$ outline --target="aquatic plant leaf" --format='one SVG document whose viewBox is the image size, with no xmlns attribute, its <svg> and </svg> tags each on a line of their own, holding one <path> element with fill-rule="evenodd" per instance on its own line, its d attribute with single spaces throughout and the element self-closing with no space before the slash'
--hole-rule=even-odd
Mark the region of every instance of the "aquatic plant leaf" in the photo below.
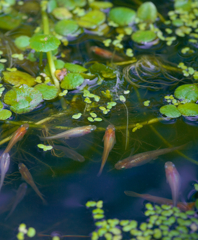
<svg viewBox="0 0 198 240">
<path fill-rule="evenodd" d="M 0 63 L 0 72 L 4 70 L 5 67 L 4 64 Z"/>
<path fill-rule="evenodd" d="M 52 12 L 53 16 L 58 19 L 60 19 L 58 20 L 68 19 L 72 18 L 72 13 L 68 10 L 66 8 L 62 7 L 63 8 L 55 8 Z"/>
<path fill-rule="evenodd" d="M 80 73 L 88 71 L 87 70 L 87 69 L 79 65 L 71 63 L 65 63 L 64 67 L 69 71 L 72 72 Z"/>
<path fill-rule="evenodd" d="M 61 7 L 65 7 L 70 10 L 72 10 L 77 7 L 82 7 L 86 5 L 86 0 L 57 0 L 58 5 Z"/>
<path fill-rule="evenodd" d="M 23 51 L 24 49 L 25 51 L 25 48 L 29 46 L 29 43 L 30 37 L 24 35 L 20 35 L 22 36 L 16 38 L 15 40 L 15 44 L 19 49 Z"/>
<path fill-rule="evenodd" d="M 174 95 L 175 97 L 182 100 L 187 100 L 189 102 L 196 102 L 198 99 L 198 88 L 196 84 L 185 84 L 180 86 L 175 90 Z"/>
<path fill-rule="evenodd" d="M 100 1 L 102 2 L 96 1 L 90 3 L 90 7 L 98 9 L 105 9 L 110 8 L 114 5 L 110 2 L 108 2 Z"/>
<path fill-rule="evenodd" d="M 51 51 L 57 49 L 60 44 L 60 40 L 58 40 L 55 36 L 48 34 L 39 34 L 41 33 L 37 34 L 33 35 L 34 36 L 30 38 L 30 47 L 36 51 L 41 52 L 46 52 Z"/>
<path fill-rule="evenodd" d="M 136 15 L 135 11 L 129 8 L 123 7 L 118 7 L 111 9 L 109 13 L 108 19 L 109 21 L 113 21 L 115 23 L 119 26 L 126 26 L 132 23 L 135 19 L 135 15 Z"/>
<path fill-rule="evenodd" d="M 79 86 L 84 82 L 84 78 L 80 75 L 82 74 L 76 73 L 68 73 L 67 76 L 65 76 L 63 81 L 61 83 L 61 88 L 65 89 L 70 90 L 74 89 Z"/>
<path fill-rule="evenodd" d="M 31 87 L 32 85 L 33 87 L 36 83 L 35 80 L 36 79 L 27 73 L 23 72 L 17 70 L 17 71 L 10 72 L 8 71 L 4 71 L 3 74 L 3 78 L 4 82 L 11 84 L 15 86 L 19 86 L 23 84 L 25 84 Z"/>
<path fill-rule="evenodd" d="M 176 10 L 180 10 L 187 11 L 187 12 L 191 10 L 192 8 L 191 4 L 191 0 L 190 1 L 188 0 L 175 0 L 174 3 L 174 7 Z"/>
<path fill-rule="evenodd" d="M 137 12 L 137 17 L 142 20 L 148 22 L 152 23 L 153 22 L 156 20 L 157 16 L 157 10 L 155 5 L 151 2 L 146 2 L 142 4 L 141 5 L 138 9 Z"/>
<path fill-rule="evenodd" d="M 102 12 L 98 10 L 93 10 L 89 12 L 77 20 L 78 25 L 85 28 L 91 28 L 91 29 L 95 28 L 104 22 L 106 18 L 106 15 Z"/>
<path fill-rule="evenodd" d="M 166 115 L 167 117 L 174 118 L 180 117 L 181 115 L 180 111 L 179 111 L 175 105 L 164 105 L 166 106 L 162 106 L 160 109 L 160 113 Z"/>
<path fill-rule="evenodd" d="M 191 103 L 180 104 L 178 107 L 178 109 L 182 115 L 187 116 L 198 116 L 198 104 L 194 103 L 191 102 Z"/>
<path fill-rule="evenodd" d="M 55 25 L 55 29 L 56 33 L 58 33 L 60 35 L 65 36 L 70 35 L 76 32 L 78 28 L 78 24 L 73 20 L 69 20 L 63 19 L 65 20 L 61 20 Z"/>
<path fill-rule="evenodd" d="M 0 28 L 8 30 L 11 30 L 18 27 L 21 23 L 22 22 L 22 18 L 24 15 L 19 12 L 18 12 L 14 10 L 12 10 L 9 14 L 5 15 L 6 14 L 2 14 L 0 17 Z"/>
<path fill-rule="evenodd" d="M 0 109 L 0 120 L 5 120 L 11 117 L 12 113 L 11 111 L 6 109 L 2 109 L 1 111 Z"/>
<path fill-rule="evenodd" d="M 56 0 L 49 0 L 47 6 L 47 12 L 50 13 L 56 8 L 58 7 Z"/>
<path fill-rule="evenodd" d="M 44 83 L 40 83 L 42 84 L 37 84 L 34 88 L 38 90 L 42 93 L 42 96 L 44 100 L 50 100 L 56 98 L 58 94 L 58 90 L 55 86 L 51 86 Z"/>
<path fill-rule="evenodd" d="M 156 36 L 155 32 L 154 32 L 150 30 L 139 30 L 135 32 L 132 35 L 132 40 L 140 44 L 145 44 L 149 42 L 151 42 L 156 39 L 157 36 Z"/>
<path fill-rule="evenodd" d="M 116 75 L 115 71 L 113 70 L 115 69 L 110 68 L 110 67 L 100 63 L 93 63 L 95 64 L 91 65 L 89 69 L 92 74 L 99 74 L 103 76 L 105 78 L 114 78 Z"/>
<path fill-rule="evenodd" d="M 3 104 L 0 100 L 0 110 L 3 108 Z"/>
<path fill-rule="evenodd" d="M 19 87 L 15 87 L 7 92 L 4 97 L 4 101 L 6 104 L 11 105 L 10 109 L 14 112 L 19 114 L 26 113 L 31 111 L 39 105 L 40 102 L 41 104 L 42 98 L 42 94 L 37 90 L 24 84 L 25 85 L 23 85 Z"/>
<path fill-rule="evenodd" d="M 59 69 L 60 69 L 64 68 L 65 62 L 62 61 L 62 60 L 56 59 L 58 60 L 54 60 L 54 62 L 56 70 Z M 44 69 L 44 71 L 46 75 L 51 76 L 50 69 L 49 68 L 49 64 L 47 64 Z"/>
</svg>

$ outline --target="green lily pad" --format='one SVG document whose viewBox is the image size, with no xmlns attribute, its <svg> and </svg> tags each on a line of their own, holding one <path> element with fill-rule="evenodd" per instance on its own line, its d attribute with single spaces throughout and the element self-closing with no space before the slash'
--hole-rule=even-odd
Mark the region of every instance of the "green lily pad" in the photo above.
<svg viewBox="0 0 198 240">
<path fill-rule="evenodd" d="M 87 1 L 85 0 L 56 0 L 59 6 L 61 7 L 65 7 L 70 10 L 72 10 L 77 7 L 84 7 L 86 5 Z"/>
<path fill-rule="evenodd" d="M 61 8 L 55 8 L 52 12 L 53 16 L 58 19 L 61 20 L 65 19 L 69 19 L 72 18 L 72 13 L 68 10 L 66 10 L 68 9 L 63 7 Z"/>
<path fill-rule="evenodd" d="M 19 12 L 18 12 L 14 10 L 13 10 L 8 14 L 7 15 L 1 14 L 0 19 L 0 28 L 8 30 L 11 30 L 18 27 L 21 23 L 22 22 L 22 18 L 24 15 Z"/>
<path fill-rule="evenodd" d="M 0 110 L 3 108 L 3 104 L 0 100 Z"/>
<path fill-rule="evenodd" d="M 19 114 L 26 113 L 31 111 L 35 108 L 41 103 L 42 99 L 42 94 L 37 90 L 24 84 L 25 85 L 23 85 L 19 87 L 15 87 L 6 93 L 4 97 L 4 101 L 6 104 L 11 105 L 10 109 L 14 112 Z"/>
<path fill-rule="evenodd" d="M 155 32 L 154 32 L 150 30 L 139 30 L 135 32 L 132 35 L 132 40 L 140 44 L 145 44 L 149 42 L 151 42 L 156 39 L 157 36 L 156 36 Z"/>
<path fill-rule="evenodd" d="M 104 22 L 106 18 L 106 15 L 102 12 L 98 10 L 93 10 L 89 12 L 77 20 L 78 25 L 85 28 L 91 28 L 91 29 L 95 28 Z"/>
<path fill-rule="evenodd" d="M 31 37 L 30 40 L 30 47 L 36 51 L 41 52 L 46 52 L 51 51 L 57 49 L 60 44 L 60 40 L 58 40 L 55 36 L 46 34 L 36 34 Z"/>
<path fill-rule="evenodd" d="M 142 20 L 148 22 L 152 23 L 153 22 L 156 20 L 157 16 L 157 10 L 155 5 L 151 2 L 146 2 L 142 4 L 141 5 L 138 9 L 137 12 L 137 17 Z"/>
<path fill-rule="evenodd" d="M 110 67 L 100 63 L 93 63 L 95 64 L 91 65 L 89 69 L 92 74 L 100 74 L 102 77 L 107 78 L 114 78 L 116 77 L 116 73 L 115 73 L 114 69 L 110 68 Z"/>
<path fill-rule="evenodd" d="M 182 100 L 187 100 L 189 102 L 196 102 L 198 99 L 198 88 L 196 84 L 185 84 L 180 86 L 175 90 L 174 95 L 175 97 Z"/>
<path fill-rule="evenodd" d="M 174 3 L 174 7 L 176 10 L 180 10 L 180 9 L 184 11 L 188 11 L 187 12 L 191 10 L 192 8 L 191 4 L 191 0 L 175 0 Z"/>
<path fill-rule="evenodd" d="M 110 8 L 114 5 L 110 2 L 108 2 L 100 1 L 102 2 L 96 1 L 90 3 L 90 7 L 100 9 L 105 9 Z"/>
<path fill-rule="evenodd" d="M 4 82 L 11 84 L 15 86 L 19 86 L 23 84 L 25 84 L 31 87 L 32 85 L 33 87 L 36 83 L 35 80 L 36 79 L 27 73 L 23 72 L 17 70 L 17 71 L 12 72 L 6 71 L 3 72 L 3 78 Z"/>
<path fill-rule="evenodd" d="M 181 116 L 181 114 L 175 105 L 164 105 L 166 106 L 162 106 L 160 109 L 160 113 L 166 115 L 168 117 L 172 118 L 176 118 Z"/>
<path fill-rule="evenodd" d="M 69 71 L 71 72 L 78 73 L 86 72 L 87 70 L 87 69 L 79 65 L 71 63 L 65 63 L 64 67 Z"/>
<path fill-rule="evenodd" d="M 60 35 L 65 36 L 70 35 L 74 33 L 78 30 L 78 24 L 73 20 L 69 20 L 63 19 L 65 20 L 61 20 L 55 25 L 55 29 L 56 33 L 58 33 Z"/>
<path fill-rule="evenodd" d="M 42 93 L 42 96 L 44 100 L 50 100 L 56 98 L 58 94 L 58 90 L 55 86 L 51 86 L 44 83 L 40 84 L 37 84 L 34 88 L 38 90 Z"/>
<path fill-rule="evenodd" d="M 0 120 L 5 120 L 11 117 L 12 113 L 11 111 L 6 109 L 2 109 L 1 111 L 0 109 Z"/>
<path fill-rule="evenodd" d="M 65 76 L 63 81 L 61 83 L 61 88 L 65 89 L 70 90 L 74 89 L 79 86 L 84 82 L 84 78 L 80 75 L 82 74 L 76 73 L 68 73 L 67 76 Z"/>
<path fill-rule="evenodd" d="M 186 103 L 184 104 L 180 104 L 178 107 L 178 109 L 182 115 L 187 116 L 198 116 L 198 104 L 194 103 Z"/>
<path fill-rule="evenodd" d="M 65 68 L 64 67 L 65 63 L 61 60 L 58 59 L 54 61 L 55 66 L 56 70 L 59 69 Z M 47 64 L 44 69 L 45 74 L 49 76 L 51 76 L 50 72 L 49 65 Z"/>
<path fill-rule="evenodd" d="M 29 45 L 29 43 L 30 37 L 26 36 L 22 35 L 24 36 L 17 37 L 15 40 L 15 44 L 20 50 L 24 51 Z"/>
<path fill-rule="evenodd" d="M 113 21 L 115 23 L 119 26 L 126 26 L 132 23 L 135 19 L 135 15 L 136 15 L 135 11 L 129 8 L 123 7 L 117 7 L 112 9 L 111 9 L 109 13 L 109 21 Z"/>
</svg>

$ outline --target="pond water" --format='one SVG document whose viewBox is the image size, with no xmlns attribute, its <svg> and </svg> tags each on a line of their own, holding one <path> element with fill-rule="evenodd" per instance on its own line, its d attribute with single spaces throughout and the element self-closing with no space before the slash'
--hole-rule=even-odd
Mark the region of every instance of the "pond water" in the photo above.
<svg viewBox="0 0 198 240">
<path fill-rule="evenodd" d="M 97 107 L 91 107 L 91 112 L 95 112 L 102 121 L 89 122 L 87 118 L 90 117 L 89 105 L 83 96 L 83 90 L 76 92 L 71 91 L 65 97 L 43 102 L 35 109 L 29 113 L 21 114 L 14 113 L 10 119 L 1 122 L 1 140 L 11 135 L 23 122 L 29 122 L 29 128 L 23 139 L 15 144 L 10 152 L 11 162 L 0 195 L 0 240 L 10 240 L 15 239 L 18 232 L 18 226 L 23 223 L 36 229 L 37 235 L 31 239 L 50 239 L 57 234 L 63 237 L 67 235 L 75 235 L 70 239 L 90 238 L 90 233 L 94 231 L 95 227 L 91 211 L 85 207 L 86 202 L 91 200 L 96 201 L 102 200 L 106 218 L 133 219 L 140 223 L 148 218 L 144 216 L 145 200 L 140 198 L 132 198 L 125 195 L 123 191 L 133 191 L 139 193 L 145 193 L 171 199 L 171 191 L 165 175 L 165 162 L 170 161 L 174 163 L 181 177 L 179 197 L 180 201 L 185 202 L 195 201 L 190 193 L 194 188 L 194 184 L 197 180 L 198 161 L 197 140 L 198 131 L 196 117 L 165 118 L 158 109 L 167 103 L 164 97 L 173 95 L 176 88 L 182 84 L 195 82 L 189 77 L 184 77 L 181 71 L 173 71 L 181 61 L 197 70 L 197 47 L 193 48 L 193 54 L 184 54 L 180 52 L 187 44 L 187 38 L 179 38 L 169 47 L 163 40 L 154 45 L 140 45 L 129 39 L 123 42 L 125 48 L 132 48 L 134 55 L 139 61 L 136 67 L 132 67 L 127 73 L 134 82 L 140 86 L 138 88 L 126 81 L 125 75 L 128 64 L 121 66 L 113 65 L 115 72 L 115 77 L 106 78 L 100 85 L 93 86 L 88 90 L 94 94 L 101 97 L 100 105 L 104 106 L 108 101 L 113 101 L 117 103 L 107 115 L 103 114 Z M 95 54 L 89 49 L 94 46 L 104 47 L 102 41 L 116 34 L 115 30 L 111 30 L 108 36 L 98 36 L 84 33 L 78 37 L 70 41 L 66 47 L 62 46 L 61 51 L 68 54 L 64 59 L 58 54 L 59 58 L 65 61 L 80 64 L 87 67 L 95 62 L 107 64 L 111 61 Z M 162 155 L 146 164 L 135 168 L 118 170 L 114 167 L 117 162 L 131 155 L 172 146 L 179 146 L 188 143 L 181 150 Z M 7 207 L 7 203 L 14 197 L 19 186 L 24 180 L 18 170 L 18 163 L 24 163 L 31 173 L 35 182 L 47 203 L 45 206 L 29 184 L 25 195 L 9 218 L 7 219 L 11 207 Z M 66 130 L 66 127 L 72 128 L 91 124 L 98 127 L 89 134 L 76 138 L 41 141 L 39 136 L 56 134 Z M 113 124 L 115 128 L 116 142 L 110 153 L 101 175 L 98 177 L 104 146 L 103 137 L 108 124 Z M 84 162 L 74 161 L 61 151 L 44 151 L 36 146 L 41 143 L 48 145 L 56 145 L 68 147 L 76 151 L 86 158 Z M 155 2 L 158 11 L 168 20 L 167 12 L 173 8 L 173 4 L 165 1 L 159 3 Z M 135 11 L 139 6 L 136 1 L 111 1 L 116 6 L 132 7 Z M 2 29 L 2 40 L 8 37 L 13 41 L 17 33 L 5 35 L 7 30 Z M 110 90 L 112 99 L 108 100 L 100 92 Z M 144 123 L 152 119 L 158 119 L 152 124 L 144 124 L 138 128 L 138 124 Z M 82 113 L 82 117 L 77 120 L 73 119 L 73 114 Z M 1 142 L 1 154 L 5 150 L 8 140 L 5 143 Z M 21 71 L 25 71 L 22 65 L 16 63 L 16 67 Z M 149 107 L 144 105 L 146 100 L 150 101 Z M 161 28 L 165 29 L 164 23 L 160 23 Z M 127 101 L 122 101 L 121 95 L 125 97 Z M 9 85 L 6 85 L 6 91 L 10 89 Z M 42 64 L 46 64 L 46 56 Z M 34 20 L 32 28 L 36 27 Z M 126 61 L 131 60 L 126 57 Z M 130 90 L 126 95 L 126 90 Z M 45 119 L 45 121 L 35 124 Z"/>
</svg>

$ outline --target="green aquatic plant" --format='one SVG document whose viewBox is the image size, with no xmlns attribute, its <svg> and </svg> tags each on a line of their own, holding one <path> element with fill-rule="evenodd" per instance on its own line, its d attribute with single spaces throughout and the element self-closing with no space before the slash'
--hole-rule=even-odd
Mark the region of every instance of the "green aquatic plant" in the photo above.
<svg viewBox="0 0 198 240">
<path fill-rule="evenodd" d="M 197 102 L 198 98 L 198 89 L 197 84 L 184 84 L 175 89 L 174 96 L 166 96 L 165 98 L 168 102 L 173 104 L 171 104 L 162 106 L 160 109 L 160 112 L 168 117 L 172 118 L 176 118 L 181 116 L 181 115 L 185 116 L 189 116 L 193 117 L 198 116 L 198 105 L 194 102 Z"/>
<path fill-rule="evenodd" d="M 145 206 L 146 210 L 145 210 L 144 214 L 147 219 L 146 222 L 139 223 L 135 220 L 120 220 L 116 218 L 112 219 L 105 219 L 105 213 L 103 207 L 102 201 L 96 202 L 90 201 L 86 203 L 86 207 L 91 209 L 93 218 L 95 222 L 96 230 L 91 233 L 91 239 L 95 240 L 104 238 L 108 240 L 113 239 L 134 239 L 141 240 L 160 239 L 165 240 L 172 239 L 173 236 L 175 240 L 184 239 L 198 239 L 198 220 L 196 216 L 196 212 L 191 210 L 185 212 L 181 212 L 177 207 L 172 207 L 167 205 L 155 206 L 148 202 Z"/>
</svg>

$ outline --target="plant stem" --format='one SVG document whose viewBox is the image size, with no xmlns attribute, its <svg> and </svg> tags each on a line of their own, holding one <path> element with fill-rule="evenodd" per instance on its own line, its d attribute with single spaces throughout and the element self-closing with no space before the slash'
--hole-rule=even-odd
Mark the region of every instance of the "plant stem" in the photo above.
<svg viewBox="0 0 198 240">
<path fill-rule="evenodd" d="M 50 51 L 45 54 L 47 54 L 47 58 L 48 62 L 51 75 L 55 86 L 60 90 L 59 82 L 55 75 L 55 72 L 56 70 L 53 58 L 52 52 Z M 49 23 L 47 13 L 44 11 L 42 11 L 42 16 L 43 28 L 44 34 L 48 34 L 47 35 L 50 33 L 49 28 Z"/>
</svg>

